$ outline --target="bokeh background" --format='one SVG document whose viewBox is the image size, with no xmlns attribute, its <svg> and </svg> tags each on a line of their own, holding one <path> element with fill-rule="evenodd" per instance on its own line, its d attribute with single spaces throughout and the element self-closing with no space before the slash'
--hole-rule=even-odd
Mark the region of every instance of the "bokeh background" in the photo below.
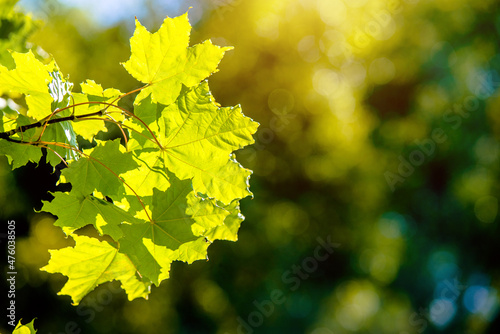
<svg viewBox="0 0 500 334">
<path fill-rule="evenodd" d="M 149 300 L 128 301 L 116 283 L 101 286 L 84 299 L 79 307 L 71 306 L 68 296 L 56 296 L 66 278 L 37 270 L 48 262 L 48 249 L 64 247 L 68 243 L 50 215 L 36 211 L 56 188 L 57 174 L 45 165 L 30 165 L 11 172 L 4 157 L 0 157 L 0 215 L 3 223 L 12 218 L 17 221 L 17 315 L 27 321 L 35 318 L 39 333 L 297 333 L 320 334 L 368 333 L 500 333 L 500 260 L 498 204 L 500 193 L 499 166 L 500 112 L 500 1 L 490 0 L 170 0 L 91 0 L 21 0 L 16 6 L 17 15 L 5 9 L 15 1 L 2 0 L 0 33 L 1 61 L 9 63 L 6 48 L 22 51 L 31 46 L 42 59 L 53 56 L 64 73 L 76 84 L 90 78 L 104 86 L 129 91 L 139 86 L 119 64 L 130 57 L 129 41 L 136 16 L 150 31 L 158 29 L 164 17 L 180 15 L 189 9 L 193 44 L 209 38 L 216 44 L 236 46 L 221 62 L 219 71 L 208 80 L 216 100 L 224 106 L 241 104 L 246 115 L 261 123 L 254 146 L 238 152 L 238 161 L 255 171 L 250 184 L 255 197 L 241 201 L 245 218 L 236 243 L 217 241 L 209 248 L 209 260 L 192 264 L 174 263 L 169 280 L 154 288 Z M 11 101 L 4 95 L 0 107 L 6 109 Z M 334 245 L 330 250 L 317 248 L 329 241 Z M 5 226 L 0 237 L 5 251 Z M 9 333 L 2 320 L 0 332 Z"/>
</svg>

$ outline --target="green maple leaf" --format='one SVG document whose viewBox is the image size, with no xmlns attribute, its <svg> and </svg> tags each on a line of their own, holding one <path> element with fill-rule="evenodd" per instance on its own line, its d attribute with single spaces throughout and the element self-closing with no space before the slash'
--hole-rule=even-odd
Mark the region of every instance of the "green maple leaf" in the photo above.
<svg viewBox="0 0 500 334">
<path fill-rule="evenodd" d="M 62 228 L 64 232 L 68 235 L 72 233 L 78 229 L 90 224 L 94 225 L 101 235 L 105 234 L 110 235 L 115 241 L 124 236 L 119 226 L 124 223 L 131 224 L 137 224 L 142 222 L 126 211 L 108 202 L 90 195 L 84 195 L 76 190 L 69 193 L 63 193 L 59 192 L 54 194 L 54 199 L 50 202 L 45 202 L 42 211 L 50 212 L 59 218 L 54 225 Z"/>
<path fill-rule="evenodd" d="M 152 219 L 150 223 L 127 225 L 120 226 L 125 236 L 120 240 L 120 251 L 125 253 L 136 265 L 142 276 L 147 278 L 157 285 L 168 276 L 171 261 L 178 260 L 190 263 L 196 260 L 206 258 L 206 250 L 209 244 L 198 234 L 200 227 L 210 229 L 221 224 L 224 219 L 229 213 L 222 208 L 214 206 L 212 201 L 194 196 L 191 180 L 180 180 L 173 175 L 168 174 L 170 186 L 165 192 L 154 188 L 152 199 Z"/>
<path fill-rule="evenodd" d="M 85 196 L 78 192 L 73 190 L 69 193 L 56 193 L 54 199 L 50 202 L 44 202 L 43 211 L 51 212 L 59 217 L 55 224 L 61 227 L 68 235 L 90 223 L 102 234 L 106 234 L 119 242 L 119 251 L 127 256 L 132 262 L 143 279 L 148 280 L 157 285 L 164 279 L 168 278 L 170 265 L 172 261 L 180 260 L 190 263 L 196 260 L 205 259 L 209 243 L 205 241 L 204 234 L 223 224 L 230 212 L 224 208 L 216 205 L 214 201 L 206 198 L 195 196 L 190 180 L 179 180 L 173 174 L 169 174 L 170 187 L 165 191 L 160 191 L 155 188 L 152 198 L 151 212 L 152 222 L 147 222 L 135 217 L 130 213 L 112 204 L 89 195 Z M 70 276 L 73 272 L 69 270 L 65 273 Z"/>
<path fill-rule="evenodd" d="M 225 52 L 232 48 L 215 46 L 209 41 L 188 48 L 191 28 L 186 14 L 175 18 L 166 18 L 157 32 L 151 33 L 136 19 L 136 28 L 133 36 L 130 41 L 131 45 L 131 58 L 122 65 L 133 77 L 149 86 L 141 91 L 135 100 L 136 104 L 151 94 L 152 101 L 167 105 L 175 101 L 183 85 L 189 87 L 196 85 L 201 81 L 216 71 L 217 67 Z"/>
<path fill-rule="evenodd" d="M 168 169 L 182 179 L 192 178 L 195 191 L 200 192 L 228 204 L 235 199 L 243 198 L 252 194 L 248 188 L 248 179 L 251 172 L 237 163 L 232 155 L 232 151 L 239 149 L 254 142 L 252 135 L 256 131 L 258 124 L 242 114 L 240 106 L 221 108 L 216 105 L 209 91 L 207 82 L 203 82 L 199 85 L 190 89 L 186 89 L 175 102 L 162 110 L 160 118 L 155 122 L 150 123 L 150 128 L 156 133 L 162 149 L 153 151 L 149 148 L 156 146 L 152 140 L 145 141 L 142 136 L 132 134 L 131 146 L 144 146 L 144 151 L 138 150 L 137 156 L 139 160 L 149 168 L 149 173 L 135 171 L 125 174 L 129 179 L 133 179 L 136 186 L 148 189 L 145 185 L 154 184 L 161 189 L 166 182 L 162 170 Z M 139 106 L 140 113 L 147 114 L 143 109 L 150 109 L 149 114 L 158 115 L 157 106 L 146 99 Z M 154 177 L 153 184 L 149 178 Z"/>
<path fill-rule="evenodd" d="M 62 174 L 72 185 L 72 189 L 79 191 L 84 194 L 90 194 L 96 190 L 104 194 L 112 197 L 118 194 L 124 194 L 124 182 L 118 177 L 127 171 L 136 169 L 139 165 L 134 161 L 130 152 L 125 152 L 124 148 L 120 146 L 120 139 L 113 140 L 115 141 L 98 142 L 98 146 L 92 149 L 83 151 L 89 156 L 83 157 L 70 164 L 69 168 L 63 170 Z"/>
<path fill-rule="evenodd" d="M 136 268 L 132 263 L 128 257 L 121 253 L 119 253 L 117 249 L 107 242 L 84 236 L 72 235 L 76 245 L 58 250 L 50 250 L 51 258 L 49 264 L 40 269 L 52 273 L 60 272 L 69 278 L 65 285 L 58 294 L 71 296 L 74 304 L 78 304 L 82 298 L 101 284 L 115 279 L 121 281 L 122 287 L 128 295 L 129 301 L 139 297 L 147 298 L 149 291 L 149 284 L 140 280 L 136 274 Z"/>
</svg>

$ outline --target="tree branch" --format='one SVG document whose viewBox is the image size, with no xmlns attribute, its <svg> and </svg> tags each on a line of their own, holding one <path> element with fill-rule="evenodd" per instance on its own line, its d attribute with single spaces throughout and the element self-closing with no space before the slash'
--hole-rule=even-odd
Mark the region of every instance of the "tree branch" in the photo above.
<svg viewBox="0 0 500 334">
<path fill-rule="evenodd" d="M 30 129 L 44 126 L 50 124 L 77 120 L 83 118 L 95 116 L 102 116 L 104 113 L 104 109 L 96 112 L 87 114 L 79 115 L 73 115 L 65 117 L 57 118 L 52 118 L 45 122 L 38 122 L 27 125 L 21 126 L 15 129 L 8 131 L 0 133 L 0 139 L 5 139 L 12 142 L 20 143 L 21 141 L 16 140 L 9 137 L 17 133 L 24 132 Z"/>
</svg>

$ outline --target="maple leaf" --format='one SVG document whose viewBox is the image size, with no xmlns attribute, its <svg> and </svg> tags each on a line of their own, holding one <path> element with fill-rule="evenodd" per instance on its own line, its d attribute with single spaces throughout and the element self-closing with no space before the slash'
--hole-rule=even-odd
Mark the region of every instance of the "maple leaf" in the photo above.
<svg viewBox="0 0 500 334">
<path fill-rule="evenodd" d="M 61 227 L 66 234 L 69 235 L 80 228 L 90 224 L 94 225 L 101 235 L 106 234 L 117 240 L 123 236 L 122 231 L 119 226 L 124 223 L 131 224 L 137 224 L 142 222 L 129 213 L 113 204 L 88 194 L 84 195 L 76 190 L 69 193 L 63 193 L 59 192 L 54 194 L 54 199 L 50 202 L 44 202 L 43 211 L 50 212 L 59 217 L 54 225 Z"/>
<path fill-rule="evenodd" d="M 171 261 L 178 260 L 190 263 L 196 260 L 206 258 L 206 250 L 208 246 L 203 237 L 199 237 L 196 229 L 203 225 L 206 230 L 220 225 L 229 213 L 222 208 L 217 207 L 210 201 L 194 196 L 191 180 L 180 180 L 172 174 L 168 174 L 170 186 L 166 191 L 161 191 L 155 188 L 153 189 L 152 204 L 152 223 L 121 225 L 124 235 L 120 242 L 120 251 L 125 253 L 136 265 L 142 276 L 147 278 L 157 285 L 168 276 Z"/>
<path fill-rule="evenodd" d="M 232 155 L 232 151 L 239 149 L 254 142 L 252 135 L 256 131 L 258 124 L 242 114 L 240 106 L 221 108 L 216 105 L 209 91 L 207 81 L 190 89 L 186 89 L 175 102 L 162 110 L 159 118 L 151 124 L 151 129 L 157 131 L 157 138 L 162 146 L 160 150 L 153 151 L 148 148 L 156 146 L 152 141 L 145 141 L 143 137 L 132 134 L 131 145 L 144 146 L 144 151 L 137 150 L 137 158 L 150 169 L 149 173 L 135 171 L 125 174 L 129 179 L 135 180 L 135 185 L 156 184 L 161 189 L 166 180 L 162 171 L 168 169 L 182 179 L 192 178 L 195 192 L 200 192 L 228 204 L 234 200 L 252 195 L 248 188 L 248 179 L 251 172 L 238 164 Z M 146 99 L 138 107 L 143 108 L 150 108 L 150 114 L 158 115 L 157 106 Z M 154 177 L 154 183 L 151 183 L 150 177 Z M 148 113 L 142 109 L 141 113 Z"/>
<path fill-rule="evenodd" d="M 58 294 L 71 296 L 74 304 L 78 304 L 82 298 L 99 285 L 108 281 L 117 280 L 121 281 L 123 289 L 127 292 L 129 301 L 139 297 L 147 298 L 149 291 L 149 284 L 142 281 L 135 275 L 137 270 L 128 257 L 123 254 L 119 253 L 117 249 L 107 242 L 84 236 L 73 235 L 76 245 L 73 247 L 68 247 L 58 250 L 50 250 L 51 258 L 50 263 L 40 269 L 52 273 L 60 272 L 69 278 L 65 285 Z"/>
<path fill-rule="evenodd" d="M 125 193 L 123 181 L 119 178 L 120 174 L 136 169 L 139 165 L 134 161 L 130 152 L 125 152 L 125 148 L 121 147 L 119 138 L 113 141 L 101 142 L 99 141 L 97 146 L 83 152 L 87 155 L 70 164 L 69 168 L 63 170 L 62 174 L 72 185 L 72 190 L 77 190 L 84 194 L 90 194 L 96 190 L 107 195 L 112 197 L 115 195 Z"/>
<path fill-rule="evenodd" d="M 216 71 L 217 67 L 225 52 L 232 48 L 215 46 L 209 40 L 188 48 L 191 28 L 186 14 L 175 18 L 166 18 L 157 33 L 150 33 L 136 18 L 136 29 L 130 41 L 131 47 L 131 58 L 122 65 L 133 77 L 149 86 L 141 91 L 135 100 L 136 104 L 151 94 L 152 101 L 167 105 L 175 101 L 181 90 L 182 85 L 189 87 L 196 85 L 201 81 Z"/>
</svg>

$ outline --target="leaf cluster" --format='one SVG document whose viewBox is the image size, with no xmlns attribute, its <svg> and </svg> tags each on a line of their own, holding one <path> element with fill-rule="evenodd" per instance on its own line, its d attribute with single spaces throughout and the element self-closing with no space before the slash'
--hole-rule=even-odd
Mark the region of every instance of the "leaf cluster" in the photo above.
<svg viewBox="0 0 500 334">
<path fill-rule="evenodd" d="M 63 76 L 54 60 L 46 64 L 39 61 L 32 52 L 11 54 L 16 64 L 13 69 L 0 65 L 0 86 L 7 91 L 25 95 L 27 109 L 25 113 L 4 114 L 0 122 L 0 155 L 5 155 L 14 170 L 30 162 L 38 163 L 43 156 L 53 166 L 64 164 L 60 181 L 71 184 L 71 191 L 54 193 L 54 200 L 44 203 L 42 210 L 57 215 L 56 225 L 75 240 L 75 246 L 51 251 L 51 260 L 42 270 L 52 273 L 61 273 L 69 278 L 59 294 L 70 295 L 75 305 L 99 284 L 118 279 L 130 300 L 140 297 L 147 298 L 152 285 L 158 285 L 169 276 L 170 265 L 174 261 L 191 262 L 207 258 L 207 248 L 216 239 L 237 241 L 237 231 L 243 219 L 239 207 L 239 200 L 250 195 L 249 182 L 251 171 L 242 167 L 236 160 L 233 152 L 252 143 L 258 124 L 242 114 L 240 106 L 222 107 L 216 103 L 205 79 L 216 71 L 222 56 L 231 48 L 215 46 L 209 41 L 189 47 L 191 27 L 186 14 L 175 18 L 166 18 L 157 33 L 150 33 L 137 20 L 135 32 L 131 39 L 131 57 L 122 66 L 144 86 L 125 94 L 114 88 L 104 89 L 94 81 L 88 80 L 81 84 L 81 93 L 73 93 L 73 84 Z M 96 136 L 107 129 L 105 122 L 118 126 L 124 138 L 106 141 L 97 140 Z M 119 103 L 122 98 L 136 93 L 132 111 L 123 108 Z M 82 229 L 92 225 L 100 237 L 83 234 Z M 88 150 L 78 146 L 82 139 L 93 144 Z"/>
</svg>

